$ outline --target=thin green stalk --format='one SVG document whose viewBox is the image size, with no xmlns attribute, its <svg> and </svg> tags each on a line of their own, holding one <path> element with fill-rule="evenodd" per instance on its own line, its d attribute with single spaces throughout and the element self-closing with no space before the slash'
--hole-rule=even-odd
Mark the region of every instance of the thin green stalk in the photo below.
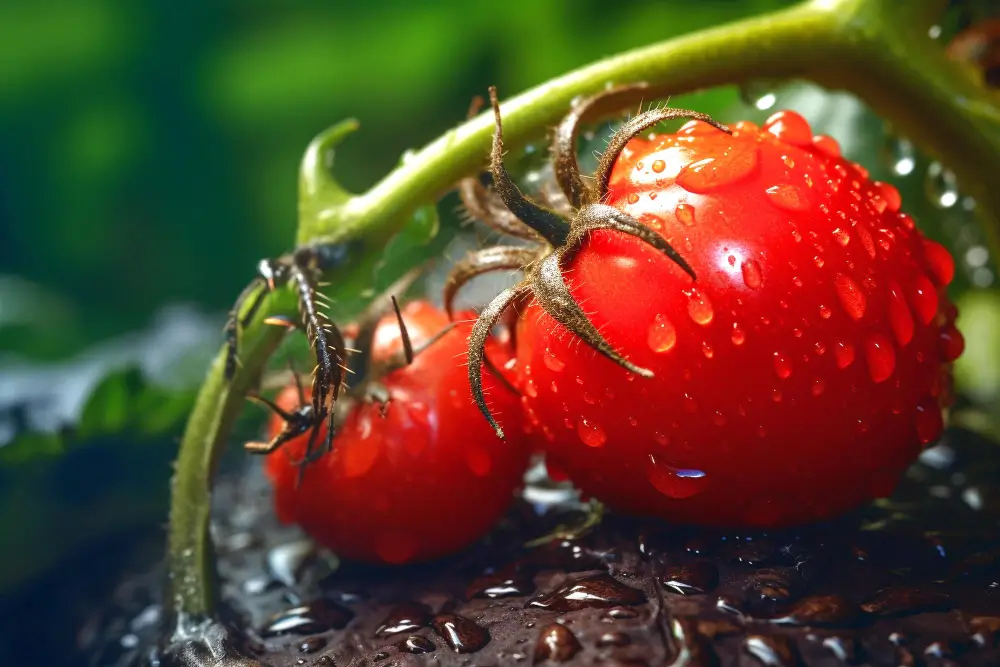
<svg viewBox="0 0 1000 667">
<path fill-rule="evenodd" d="M 564 75 L 503 103 L 506 144 L 512 149 L 557 122 L 577 96 L 595 93 L 608 85 L 643 81 L 662 93 L 676 94 L 718 85 L 743 83 L 753 79 L 802 78 L 855 93 L 926 151 L 955 170 L 963 187 L 978 199 L 996 249 L 1000 191 L 990 181 L 1000 170 L 1000 115 L 996 96 L 982 89 L 962 68 L 946 60 L 941 46 L 927 38 L 927 28 L 943 8 L 943 0 L 908 0 L 904 14 L 898 0 L 812 0 L 786 10 L 677 38 L 609 58 Z M 334 145 L 357 127 L 351 120 L 338 125 L 317 139 L 306 153 L 300 179 L 298 243 L 357 241 L 364 257 L 328 278 L 336 284 L 359 284 L 359 275 L 418 207 L 433 201 L 462 177 L 483 169 L 494 127 L 490 115 L 482 115 L 447 133 L 412 156 L 368 192 L 352 197 L 330 175 L 328 158 Z M 280 336 L 264 327 L 259 316 L 247 329 L 242 346 L 243 368 L 231 386 L 225 384 L 219 359 L 211 368 L 181 443 L 172 503 L 169 553 L 176 613 L 189 616 L 210 615 L 214 609 L 212 545 L 207 533 L 213 468 L 241 405 L 244 390 L 259 373 Z M 282 298 L 280 307 L 290 312 L 293 307 Z"/>
</svg>

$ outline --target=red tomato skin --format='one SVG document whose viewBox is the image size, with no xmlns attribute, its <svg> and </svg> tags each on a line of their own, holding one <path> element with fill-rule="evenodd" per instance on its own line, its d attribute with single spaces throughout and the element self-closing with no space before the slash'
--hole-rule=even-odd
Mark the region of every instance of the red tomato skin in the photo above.
<svg viewBox="0 0 1000 667">
<path fill-rule="evenodd" d="M 380 406 L 368 403 L 354 407 L 335 438 L 333 451 L 306 469 L 301 485 L 296 485 L 298 469 L 289 463 L 304 454 L 304 437 L 292 442 L 266 459 L 266 471 L 275 486 L 275 508 L 282 522 L 300 524 L 309 535 L 342 557 L 363 562 L 398 564 L 429 560 L 457 551 L 486 534 L 508 507 L 523 478 L 530 451 L 523 437 L 500 441 L 480 415 L 470 396 L 464 359 L 471 323 L 461 324 L 415 358 L 414 364 L 389 375 L 383 380 L 392 398 L 384 419 L 380 415 Z M 415 347 L 449 323 L 446 315 L 425 301 L 409 302 L 402 312 Z M 491 404 L 507 419 L 518 422 L 518 397 L 488 373 L 483 373 Z M 381 359 L 400 346 L 395 318 L 386 318 L 377 331 L 372 355 Z M 297 389 L 288 386 L 280 395 L 277 402 L 287 410 L 298 405 Z M 500 345 L 491 345 L 491 357 L 503 362 Z M 271 435 L 282 425 L 276 417 L 270 426 Z"/>
<path fill-rule="evenodd" d="M 686 258 L 698 276 L 694 282 L 670 261 L 634 239 L 607 230 L 593 233 L 563 271 L 571 290 L 602 334 L 630 360 L 656 373 L 651 380 L 627 372 L 576 339 L 532 302 L 524 310 L 518 326 L 518 368 L 527 416 L 550 427 L 539 438 L 548 458 L 585 492 L 626 513 L 657 516 L 681 523 L 749 527 L 780 527 L 831 518 L 891 492 L 902 472 L 942 429 L 942 409 L 950 398 L 950 364 L 963 347 L 944 288 L 953 273 L 950 254 L 925 239 L 899 207 L 899 195 L 892 186 L 870 182 L 862 168 L 838 157 L 831 138 L 813 138 L 803 118 L 785 111 L 759 130 L 750 123 L 738 124 L 732 138 L 701 123 L 691 123 L 676 134 L 631 141 L 613 170 L 608 201 L 659 232 Z"/>
</svg>

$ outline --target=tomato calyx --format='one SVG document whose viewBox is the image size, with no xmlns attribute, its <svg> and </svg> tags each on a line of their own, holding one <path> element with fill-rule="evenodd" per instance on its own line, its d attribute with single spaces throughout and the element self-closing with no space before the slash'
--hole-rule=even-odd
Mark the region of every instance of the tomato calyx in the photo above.
<svg viewBox="0 0 1000 667">
<path fill-rule="evenodd" d="M 592 231 L 610 230 L 630 235 L 659 251 L 695 280 L 695 271 L 661 235 L 624 212 L 605 203 L 611 172 L 623 148 L 638 134 L 663 121 L 682 118 L 701 121 L 725 133 L 731 130 L 704 113 L 674 108 L 651 109 L 632 118 L 613 135 L 594 175 L 595 185 L 589 188 L 583 181 L 576 156 L 577 129 L 585 119 L 645 89 L 643 85 L 612 88 L 581 103 L 566 116 L 558 128 L 551 149 L 556 180 L 566 200 L 549 209 L 525 197 L 508 174 L 503 161 L 503 134 L 501 116 L 495 87 L 489 90 L 496 124 L 491 155 L 493 192 L 500 202 L 490 202 L 485 188 L 467 183 L 461 192 L 467 209 L 497 231 L 540 242 L 536 248 L 501 246 L 472 253 L 454 267 L 445 286 L 445 304 L 450 316 L 457 290 L 475 276 L 497 270 L 522 270 L 525 279 L 502 292 L 482 310 L 469 338 L 469 380 L 475 402 L 500 439 L 504 439 L 503 431 L 486 403 L 482 382 L 485 343 L 491 331 L 511 305 L 532 296 L 553 319 L 598 352 L 632 373 L 651 378 L 654 373 L 629 361 L 599 332 L 570 292 L 562 271 Z"/>
</svg>

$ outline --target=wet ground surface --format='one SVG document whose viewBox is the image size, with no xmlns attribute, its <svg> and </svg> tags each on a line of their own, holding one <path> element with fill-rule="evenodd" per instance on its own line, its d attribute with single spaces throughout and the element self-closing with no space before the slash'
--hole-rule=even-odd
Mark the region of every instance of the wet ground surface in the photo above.
<svg viewBox="0 0 1000 667">
<path fill-rule="evenodd" d="M 394 570 L 338 565 L 334 556 L 315 549 L 296 529 L 278 525 L 270 509 L 266 485 L 257 473 L 226 480 L 219 487 L 215 534 L 220 550 L 220 572 L 232 630 L 213 627 L 206 638 L 164 654 L 153 647 L 160 631 L 156 573 L 130 578 L 131 584 L 88 633 L 89 664 L 96 666 L 154 665 L 326 665 L 378 667 L 486 667 L 544 662 L 639 667 L 647 665 L 735 666 L 858 665 L 899 666 L 1000 665 L 1000 447 L 966 432 L 952 431 L 914 466 L 893 498 L 833 524 L 771 534 L 748 534 L 669 527 L 657 522 L 611 517 L 586 538 L 526 549 L 523 542 L 542 535 L 575 511 L 572 503 L 557 503 L 539 514 L 540 505 L 520 501 L 492 537 L 459 556 L 429 565 Z M 559 495 L 536 488 L 529 498 Z"/>
</svg>

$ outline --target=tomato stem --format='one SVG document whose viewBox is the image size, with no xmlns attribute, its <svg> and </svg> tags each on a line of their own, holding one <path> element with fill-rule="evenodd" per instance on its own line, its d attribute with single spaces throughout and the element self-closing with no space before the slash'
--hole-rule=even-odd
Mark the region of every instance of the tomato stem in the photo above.
<svg viewBox="0 0 1000 667">
<path fill-rule="evenodd" d="M 1000 250 L 997 220 L 1000 213 L 1000 190 L 990 182 L 1000 170 L 1000 98 L 959 64 L 946 59 L 943 46 L 929 37 L 928 30 L 947 4 L 942 0 L 911 0 L 901 12 L 898 0 L 811 0 L 788 9 L 665 41 L 605 59 L 556 78 L 502 104 L 506 144 L 516 148 L 558 122 L 576 97 L 597 93 L 610 84 L 649 83 L 653 97 L 764 78 L 801 78 L 853 92 L 922 149 L 954 170 L 963 188 L 977 200 L 994 251 Z M 307 149 L 300 175 L 298 243 L 358 241 L 360 256 L 329 278 L 345 290 L 365 285 L 388 239 L 400 230 L 417 208 L 435 200 L 463 177 L 486 167 L 494 126 L 492 114 L 481 114 L 447 133 L 414 154 L 367 192 L 354 196 L 338 185 L 330 170 L 332 149 L 358 125 L 348 120 L 323 133 Z M 295 317 L 294 302 L 285 291 L 274 293 L 242 336 L 240 368 L 231 386 L 224 381 L 222 356 L 212 364 L 183 437 L 173 487 L 169 549 L 174 611 L 185 617 L 211 615 L 215 605 L 212 545 L 208 533 L 212 478 L 218 458 L 243 403 L 243 397 L 282 338 L 280 329 L 262 324 L 265 317 L 280 314 Z"/>
</svg>

